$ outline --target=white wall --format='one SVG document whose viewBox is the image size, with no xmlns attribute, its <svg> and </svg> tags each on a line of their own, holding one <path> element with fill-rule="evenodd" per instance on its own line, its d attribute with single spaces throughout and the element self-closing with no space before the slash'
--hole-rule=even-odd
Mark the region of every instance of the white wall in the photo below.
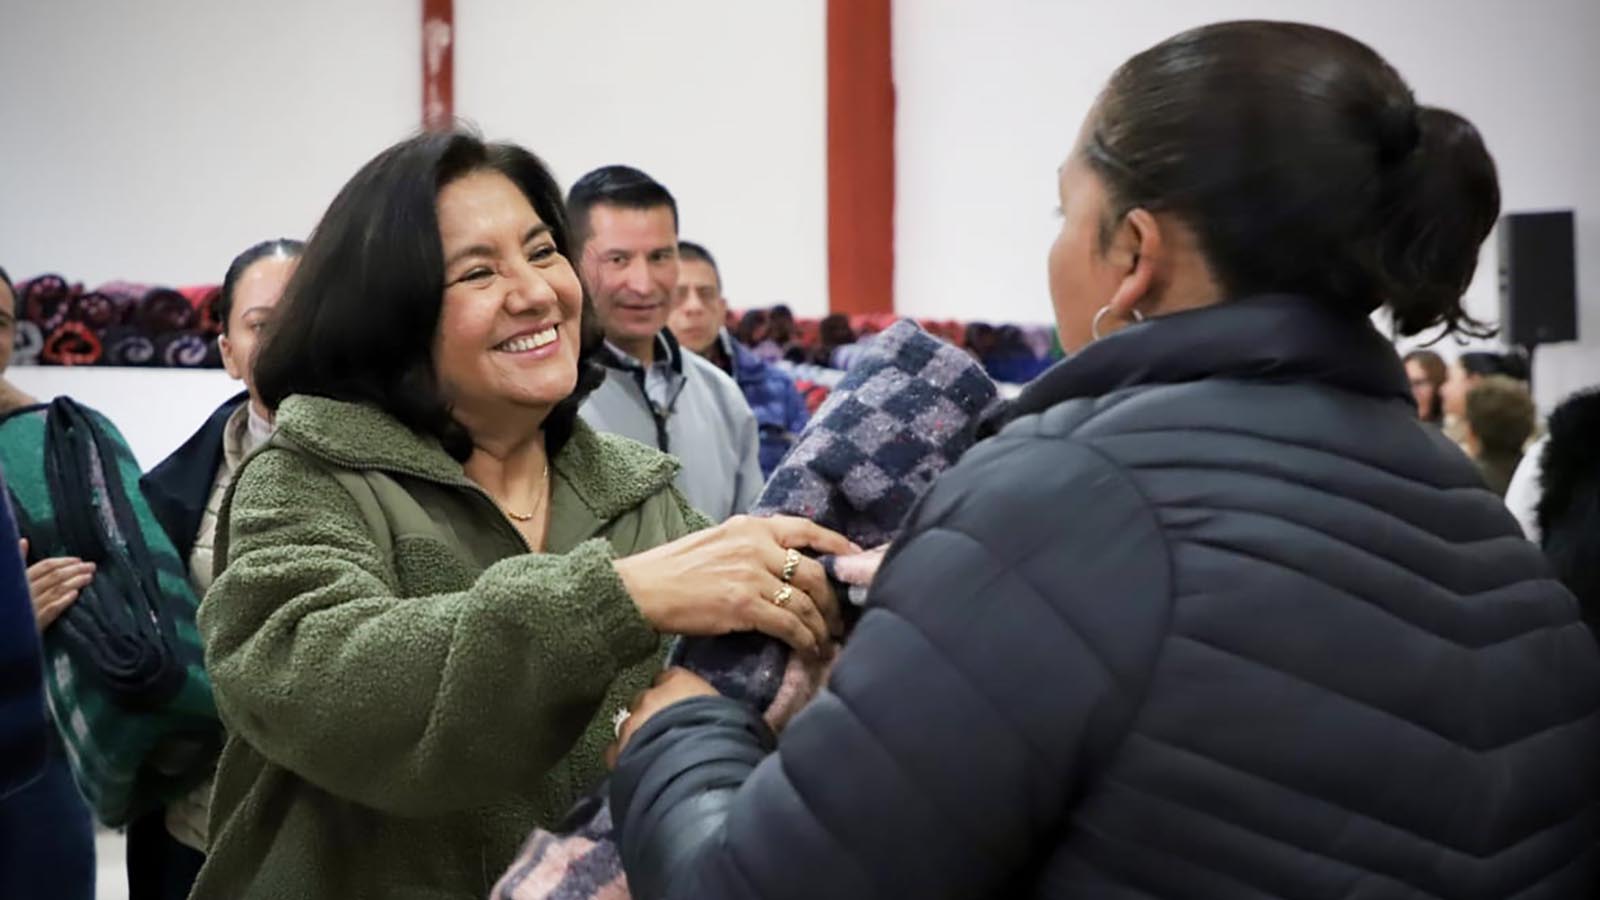
<svg viewBox="0 0 1600 900">
<path fill-rule="evenodd" d="M 897 138 L 896 299 L 901 312 L 927 316 L 1049 321 L 1043 260 L 1055 230 L 1055 170 L 1069 150 L 1081 120 L 1112 70 L 1127 57 L 1187 27 L 1235 18 L 1295 19 L 1338 28 L 1371 44 L 1407 77 L 1422 102 L 1455 109 L 1477 123 L 1498 163 L 1506 211 L 1569 207 L 1579 214 L 1581 324 L 1588 345 L 1542 348 L 1536 364 L 1536 390 L 1543 406 L 1583 383 L 1600 382 L 1600 106 L 1600 57 L 1593 48 L 1600 31 L 1600 4 L 1592 0 L 1235 0 L 1144 0 L 1133 13 L 1120 5 L 1052 0 L 905 0 L 894 5 L 895 67 L 899 107 Z M 1476 314 L 1497 318 L 1496 263 L 1492 239 L 1468 300 Z"/>
<path fill-rule="evenodd" d="M 13 366 L 5 372 L 5 379 L 44 403 L 62 394 L 107 415 L 123 435 L 144 470 L 152 468 L 189 437 L 220 404 L 243 389 L 220 370 L 195 370 L 97 367 Z"/>
<path fill-rule="evenodd" d="M 178 285 L 218 281 L 235 253 L 262 238 L 307 235 L 341 185 L 377 151 L 415 130 L 420 118 L 420 4 L 414 0 L 273 0 L 272 4 L 194 0 L 0 0 L 0 264 L 19 279 L 50 270 L 93 285 L 116 278 Z M 826 312 L 825 24 L 823 0 L 747 3 L 740 0 L 584 0 L 456 0 L 456 110 L 491 138 L 518 140 L 545 157 L 565 186 L 597 165 L 623 161 L 645 168 L 674 190 L 681 204 L 684 235 L 707 244 L 719 258 L 731 298 L 744 305 L 788 302 L 805 315 Z M 178 445 L 235 386 L 220 372 L 17 367 L 7 377 L 43 397 L 69 393 L 110 415 L 148 467 Z"/>
<path fill-rule="evenodd" d="M 730 300 L 737 306 L 788 302 L 801 314 L 821 315 L 827 311 L 825 5 L 822 0 L 787 0 L 753 3 L 743 0 L 586 0 L 580 3 L 515 0 L 456 0 L 456 111 L 489 135 L 514 139 L 545 157 L 565 187 L 595 167 L 618 162 L 640 167 L 667 186 L 679 200 L 682 236 L 706 245 L 718 259 Z"/>
<path fill-rule="evenodd" d="M 420 3 L 410 0 L 274 0 L 273 4 L 176 0 L 113 3 L 102 0 L 3 0 L 0 4 L 0 119 L 7 129 L 0 151 L 0 263 L 18 278 L 53 270 L 92 284 L 115 278 L 178 284 L 218 281 L 232 255 L 260 238 L 306 235 L 344 181 L 378 150 L 415 129 L 420 117 Z M 490 137 L 518 140 L 545 157 L 565 185 L 597 165 L 623 161 L 644 167 L 676 193 L 682 206 L 684 234 L 708 244 L 723 265 L 730 294 L 745 304 L 787 301 L 808 314 L 826 311 L 824 3 L 814 0 L 753 4 L 736 0 L 591 0 L 581 3 L 521 0 L 456 0 L 456 110 Z"/>
<path fill-rule="evenodd" d="M 0 5 L 0 119 L 6 126 L 0 156 L 0 263 L 16 278 L 52 270 L 92 284 L 118 278 L 178 285 L 219 281 L 234 254 L 263 238 L 306 235 L 342 183 L 374 152 L 416 127 L 419 118 L 420 20 L 417 4 L 380 0 L 275 0 L 271 3 L 155 0 L 123 4 L 102 0 L 4 0 Z"/>
</svg>

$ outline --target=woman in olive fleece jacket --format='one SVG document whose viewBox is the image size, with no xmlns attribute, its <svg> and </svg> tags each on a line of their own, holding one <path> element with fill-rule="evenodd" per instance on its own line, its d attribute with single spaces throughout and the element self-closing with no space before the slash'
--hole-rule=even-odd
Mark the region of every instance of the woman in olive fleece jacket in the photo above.
<svg viewBox="0 0 1600 900">
<path fill-rule="evenodd" d="M 838 611 L 819 564 L 791 562 L 790 547 L 847 552 L 849 542 L 806 521 L 737 519 L 712 529 L 672 486 L 677 461 L 625 439 L 597 435 L 577 420 L 576 409 L 601 375 L 590 358 L 601 344 L 567 251 L 559 187 L 527 151 L 460 133 L 434 133 L 406 140 L 375 158 L 339 193 L 309 243 L 254 368 L 258 390 L 277 416 L 273 439 L 244 462 L 220 509 L 215 580 L 199 612 L 210 672 L 229 737 L 216 774 L 208 856 L 194 898 L 431 898 L 484 896 L 530 829 L 551 826 L 601 775 L 611 716 L 658 670 L 661 635 L 759 629 L 811 652 L 827 652 Z"/>
</svg>

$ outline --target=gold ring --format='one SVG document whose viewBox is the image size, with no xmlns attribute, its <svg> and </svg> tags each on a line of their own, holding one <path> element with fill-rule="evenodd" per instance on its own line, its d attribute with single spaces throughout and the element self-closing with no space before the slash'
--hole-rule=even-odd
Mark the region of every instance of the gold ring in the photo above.
<svg viewBox="0 0 1600 900">
<path fill-rule="evenodd" d="M 792 585 L 785 584 L 779 590 L 772 599 L 772 603 L 781 608 L 785 607 L 793 595 L 794 589 Z"/>
<path fill-rule="evenodd" d="M 796 549 L 790 548 L 787 552 L 781 578 L 782 582 L 786 585 L 791 582 L 797 570 L 801 560 L 801 553 Z"/>
</svg>

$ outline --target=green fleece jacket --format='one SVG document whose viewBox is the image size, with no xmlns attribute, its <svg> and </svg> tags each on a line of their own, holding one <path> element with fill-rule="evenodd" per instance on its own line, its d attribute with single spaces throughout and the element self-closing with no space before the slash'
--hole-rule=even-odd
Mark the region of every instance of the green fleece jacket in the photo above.
<svg viewBox="0 0 1600 900">
<path fill-rule="evenodd" d="M 667 542 L 708 524 L 671 486 L 678 466 L 671 458 L 626 439 L 600 435 L 582 424 L 553 460 L 547 552 L 533 553 L 492 501 L 443 450 L 371 407 L 297 395 L 282 403 L 275 438 L 244 463 L 222 505 L 216 552 L 217 577 L 198 613 L 218 706 L 230 734 L 218 770 L 211 817 L 209 855 L 192 897 L 209 898 L 482 898 L 533 827 L 551 827 L 605 773 L 601 751 L 612 739 L 609 715 L 650 682 L 659 665 L 660 638 L 638 613 L 615 572 L 612 560 Z"/>
</svg>

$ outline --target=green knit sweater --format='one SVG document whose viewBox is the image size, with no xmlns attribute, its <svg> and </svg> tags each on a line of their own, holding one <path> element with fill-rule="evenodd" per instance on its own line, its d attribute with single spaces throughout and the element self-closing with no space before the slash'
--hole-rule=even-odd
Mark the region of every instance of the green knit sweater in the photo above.
<svg viewBox="0 0 1600 900">
<path fill-rule="evenodd" d="M 530 553 L 520 535 L 450 456 L 374 408 L 298 395 L 280 405 L 276 437 L 244 463 L 223 503 L 216 553 L 218 575 L 198 615 L 218 705 L 230 735 L 219 765 L 210 824 L 211 846 L 193 898 L 484 898 L 531 828 L 549 827 L 605 773 L 600 753 L 611 738 L 609 715 L 649 682 L 659 666 L 659 637 L 640 616 L 612 567 L 612 559 L 662 544 L 707 525 L 671 485 L 678 466 L 671 458 L 625 439 L 599 435 L 582 424 L 553 460 L 547 553 Z"/>
</svg>

